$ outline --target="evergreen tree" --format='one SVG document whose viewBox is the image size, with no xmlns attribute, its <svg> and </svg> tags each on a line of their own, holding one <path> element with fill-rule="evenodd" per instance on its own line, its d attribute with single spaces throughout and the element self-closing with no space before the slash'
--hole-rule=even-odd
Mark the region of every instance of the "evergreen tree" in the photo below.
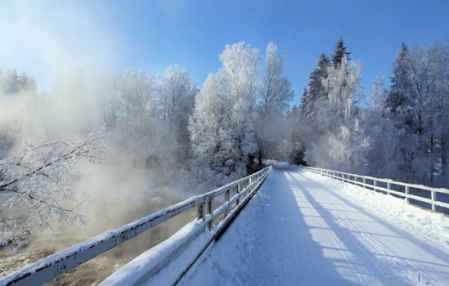
<svg viewBox="0 0 449 286">
<path fill-rule="evenodd" d="M 312 72 L 309 77 L 308 89 L 304 91 L 302 99 L 302 109 L 303 113 L 306 118 L 311 118 L 313 111 L 315 102 L 321 99 L 327 99 L 327 94 L 323 82 L 327 78 L 328 74 L 329 60 L 325 54 L 321 54 L 316 68 Z"/>
<path fill-rule="evenodd" d="M 386 102 L 386 107 L 392 114 L 397 115 L 405 113 L 407 110 L 406 106 L 410 104 L 410 100 L 408 92 L 410 91 L 412 84 L 410 80 L 410 58 L 408 49 L 406 45 L 402 43 L 398 56 L 395 62 L 393 71 L 393 75 L 391 79 L 391 85 L 390 92 L 387 97 Z"/>
<path fill-rule="evenodd" d="M 334 68 L 338 68 L 341 64 L 344 57 L 346 57 L 348 61 L 350 60 L 349 55 L 351 54 L 347 51 L 347 47 L 346 47 L 342 38 L 339 38 L 336 44 L 335 52 L 334 53 L 332 57 L 332 62 L 334 66 Z"/>
<path fill-rule="evenodd" d="M 300 99 L 301 102 L 298 114 L 299 114 L 302 112 L 306 113 L 304 112 L 306 111 L 302 111 L 306 108 L 304 107 L 309 105 L 309 102 L 308 91 L 306 87 L 303 91 L 302 95 Z"/>
<path fill-rule="evenodd" d="M 422 48 L 410 50 L 403 43 L 395 61 L 391 83 L 390 91 L 387 95 L 384 112 L 394 127 L 395 131 L 393 135 L 397 144 L 388 148 L 395 150 L 385 161 L 396 164 L 395 173 L 399 179 L 433 185 L 440 184 L 445 181 L 444 177 L 447 176 L 447 130 L 445 122 L 447 117 L 446 104 L 449 76 L 449 47 L 442 45 L 434 45 L 428 48 Z"/>
</svg>

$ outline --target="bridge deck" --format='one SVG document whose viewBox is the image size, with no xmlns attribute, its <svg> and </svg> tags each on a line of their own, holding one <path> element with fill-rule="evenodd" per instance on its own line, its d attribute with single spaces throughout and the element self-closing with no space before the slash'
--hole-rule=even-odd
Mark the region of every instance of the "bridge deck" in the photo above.
<svg viewBox="0 0 449 286">
<path fill-rule="evenodd" d="M 274 170 L 259 192 L 229 229 L 181 284 L 186 285 L 435 285 L 449 285 L 449 261 L 448 246 L 431 239 L 419 229 L 410 228 L 406 221 L 400 218 L 366 205 L 357 194 L 365 190 L 305 171 L 284 171 Z"/>
</svg>

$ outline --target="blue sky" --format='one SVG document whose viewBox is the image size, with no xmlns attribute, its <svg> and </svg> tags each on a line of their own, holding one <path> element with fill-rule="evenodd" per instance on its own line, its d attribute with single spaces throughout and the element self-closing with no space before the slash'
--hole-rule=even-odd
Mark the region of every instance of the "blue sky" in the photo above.
<svg viewBox="0 0 449 286">
<path fill-rule="evenodd" d="M 412 45 L 427 44 L 433 41 L 449 39 L 449 1 L 444 0 L 372 1 L 351 0 L 329 1 L 234 1 L 186 0 L 126 1 L 88 0 L 62 3 L 58 1 L 33 2 L 32 8 L 25 0 L 23 5 L 10 4 L 14 12 L 4 10 L 12 22 L 29 18 L 28 24 L 39 30 L 38 36 L 51 30 L 55 42 L 62 42 L 54 48 L 56 53 L 47 52 L 47 59 L 58 52 L 75 62 L 95 64 L 97 60 L 107 67 L 109 59 L 112 70 L 135 69 L 159 72 L 171 64 L 179 64 L 188 70 L 200 86 L 208 73 L 216 71 L 220 66 L 218 56 L 226 44 L 242 40 L 259 49 L 262 56 L 266 45 L 270 41 L 277 43 L 285 62 L 285 73 L 299 95 L 307 83 L 307 78 L 321 52 L 331 53 L 338 37 L 343 36 L 353 57 L 362 63 L 362 82 L 364 89 L 369 88 L 370 82 L 378 75 L 389 76 L 393 60 L 402 41 Z M 37 64 L 28 64 L 32 62 L 46 61 L 39 58 L 28 60 L 30 51 L 20 46 L 7 53 L 0 51 L 0 61 L 8 68 L 15 65 L 18 69 L 28 71 L 47 82 L 51 82 L 53 75 Z M 46 48 L 38 45 L 34 52 Z"/>
</svg>

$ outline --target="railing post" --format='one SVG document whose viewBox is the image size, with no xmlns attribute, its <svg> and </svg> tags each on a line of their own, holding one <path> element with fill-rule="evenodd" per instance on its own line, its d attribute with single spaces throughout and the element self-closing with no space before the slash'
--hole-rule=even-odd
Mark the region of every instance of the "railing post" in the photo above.
<svg viewBox="0 0 449 286">
<path fill-rule="evenodd" d="M 202 202 L 198 205 L 198 219 L 203 219 L 204 221 L 205 217 L 205 203 L 204 201 Z"/>
<path fill-rule="evenodd" d="M 377 183 L 377 181 L 375 180 L 373 180 L 373 186 L 374 186 L 373 190 L 376 191 Z"/>
<path fill-rule="evenodd" d="M 208 224 L 208 230 L 210 230 L 211 229 L 213 225 L 212 210 L 213 198 L 212 196 L 208 196 L 207 199 L 207 214 L 211 216 L 211 218 Z"/>
<path fill-rule="evenodd" d="M 390 182 L 387 182 L 387 195 L 391 195 L 390 194 L 391 187 Z"/>
<path fill-rule="evenodd" d="M 237 184 L 236 191 L 237 197 L 236 204 L 239 205 L 240 201 L 240 184 Z"/>
<path fill-rule="evenodd" d="M 227 204 L 228 202 L 228 205 L 225 212 L 225 216 L 227 216 L 228 215 L 231 208 L 230 203 L 229 205 L 230 201 L 230 189 L 229 189 L 225 191 L 225 200 Z"/>
<path fill-rule="evenodd" d="M 407 184 L 405 187 L 405 199 L 406 203 L 409 203 L 409 197 L 408 199 L 409 193 L 409 187 Z"/>
<path fill-rule="evenodd" d="M 431 204 L 432 208 L 432 211 L 436 211 L 436 207 L 435 203 L 436 199 L 436 193 L 435 191 L 431 191 L 431 195 L 432 205 Z"/>
</svg>

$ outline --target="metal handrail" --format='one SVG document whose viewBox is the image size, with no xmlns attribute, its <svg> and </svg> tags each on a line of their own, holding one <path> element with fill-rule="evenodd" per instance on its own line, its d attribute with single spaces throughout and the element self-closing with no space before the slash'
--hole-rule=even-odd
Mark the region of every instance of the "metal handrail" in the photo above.
<svg viewBox="0 0 449 286">
<path fill-rule="evenodd" d="M 42 259 L 4 277 L 0 279 L 0 286 L 23 285 L 40 285 L 50 281 L 61 274 L 70 270 L 78 266 L 140 234 L 170 219 L 195 207 L 198 207 L 198 216 L 195 220 L 206 226 L 201 231 L 210 231 L 213 227 L 213 221 L 223 214 L 227 214 L 235 208 L 241 206 L 240 202 L 245 200 L 255 192 L 271 171 L 271 165 L 253 174 L 201 195 L 198 195 L 138 219 L 132 222 L 115 229 L 104 232 L 87 241 L 80 243 Z M 213 203 L 214 199 L 224 194 L 224 200 L 217 208 L 213 209 Z"/>
<path fill-rule="evenodd" d="M 321 175 L 330 177 L 338 180 L 385 193 L 388 195 L 393 195 L 401 197 L 408 203 L 412 200 L 422 202 L 430 205 L 433 212 L 434 211 L 438 211 L 437 207 L 445 208 L 449 210 L 449 203 L 438 200 L 437 193 L 449 195 L 449 189 L 443 188 L 438 188 L 417 184 L 407 183 L 385 178 L 380 178 L 369 176 L 364 176 L 350 173 L 327 169 L 314 167 L 305 167 L 305 168 Z M 410 193 L 410 191 L 421 191 L 430 193 L 430 198 L 423 197 Z M 394 186 L 400 186 L 399 190 L 402 188 L 403 192 L 400 191 L 394 188 Z M 379 183 L 383 183 L 385 187 L 380 186 Z"/>
</svg>

